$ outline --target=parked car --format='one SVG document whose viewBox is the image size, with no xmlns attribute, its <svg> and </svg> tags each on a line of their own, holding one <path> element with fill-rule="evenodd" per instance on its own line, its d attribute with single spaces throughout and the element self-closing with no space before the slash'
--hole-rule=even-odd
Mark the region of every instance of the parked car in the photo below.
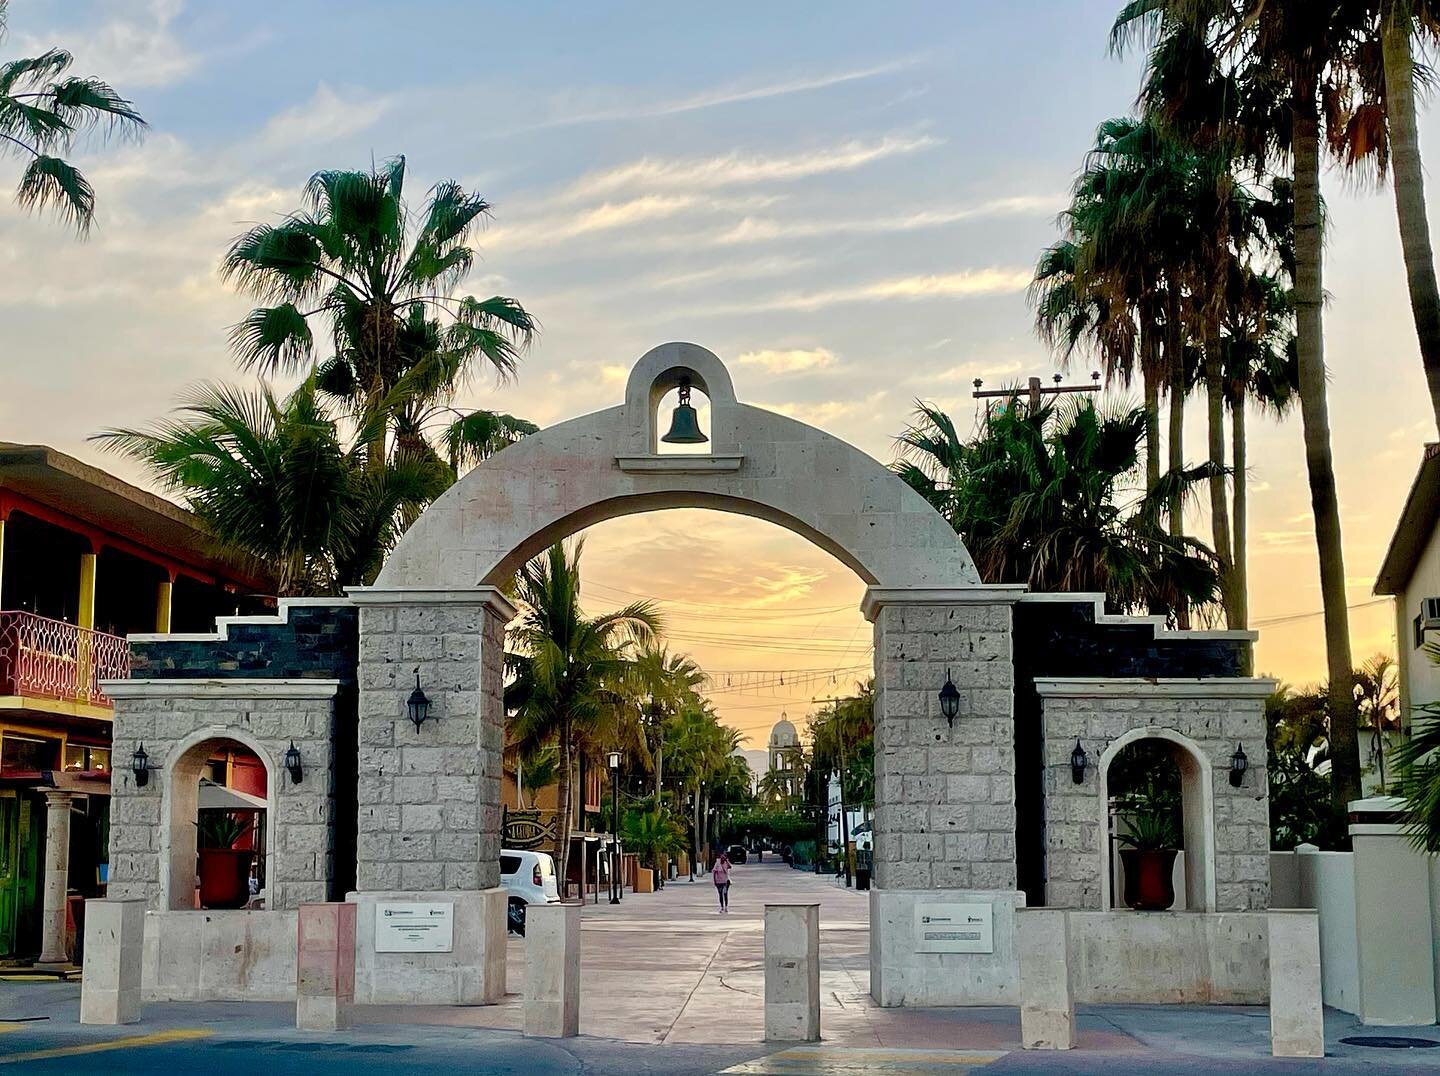
<svg viewBox="0 0 1440 1076">
<path fill-rule="evenodd" d="M 732 863 L 738 865 L 742 865 L 746 863 L 747 857 L 747 851 L 742 845 L 732 845 L 727 850 L 727 854 Z"/>
<path fill-rule="evenodd" d="M 510 932 L 524 937 L 526 908 L 532 904 L 560 903 L 560 899 L 553 859 L 549 854 L 535 851 L 502 849 L 500 857 L 501 883 L 508 893 L 507 925 Z"/>
</svg>

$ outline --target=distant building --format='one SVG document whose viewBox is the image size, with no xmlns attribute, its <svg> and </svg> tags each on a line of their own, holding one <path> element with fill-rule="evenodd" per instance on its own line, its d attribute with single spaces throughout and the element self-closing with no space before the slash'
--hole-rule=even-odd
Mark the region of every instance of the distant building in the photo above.
<svg viewBox="0 0 1440 1076">
<path fill-rule="evenodd" d="M 1426 644 L 1440 644 L 1440 540 L 1437 536 L 1437 526 L 1440 522 L 1440 444 L 1426 444 L 1420 466 L 1406 500 L 1375 582 L 1374 593 L 1395 597 L 1398 673 L 1402 724 L 1408 727 L 1412 708 L 1440 701 L 1440 667 L 1425 650 Z"/>
<path fill-rule="evenodd" d="M 0 958 L 64 959 L 69 907 L 79 899 L 100 894 L 107 880 L 111 768 L 129 771 L 131 760 L 110 758 L 112 703 L 100 683 L 130 676 L 130 654 L 125 636 L 132 633 L 213 631 L 216 615 L 261 611 L 272 586 L 262 573 L 222 555 L 193 513 L 49 447 L 0 443 L 0 854 Z M 205 776 L 223 785 L 262 796 L 264 768 L 245 751 L 215 757 Z M 64 871 L 66 909 L 43 909 L 46 871 Z M 45 852 L 58 840 L 68 843 L 68 862 L 48 862 Z"/>
<path fill-rule="evenodd" d="M 781 719 L 772 727 L 767 746 L 769 772 L 783 775 L 783 783 L 787 795 L 794 796 L 800 794 L 803 778 L 802 749 L 796 728 L 782 711 Z"/>
</svg>

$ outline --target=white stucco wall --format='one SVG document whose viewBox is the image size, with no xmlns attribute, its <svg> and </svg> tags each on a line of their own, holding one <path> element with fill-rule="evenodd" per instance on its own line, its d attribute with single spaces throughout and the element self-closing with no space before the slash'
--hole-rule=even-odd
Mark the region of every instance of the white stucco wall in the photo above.
<svg viewBox="0 0 1440 1076">
<path fill-rule="evenodd" d="M 1432 533 L 1405 589 L 1396 596 L 1396 634 L 1400 671 L 1401 704 L 1407 714 L 1411 707 L 1440 701 L 1440 668 L 1425 651 L 1415 647 L 1413 620 L 1421 610 L 1423 600 L 1428 597 L 1440 597 L 1440 528 Z M 1440 632 L 1426 632 L 1426 642 L 1440 643 Z"/>
</svg>

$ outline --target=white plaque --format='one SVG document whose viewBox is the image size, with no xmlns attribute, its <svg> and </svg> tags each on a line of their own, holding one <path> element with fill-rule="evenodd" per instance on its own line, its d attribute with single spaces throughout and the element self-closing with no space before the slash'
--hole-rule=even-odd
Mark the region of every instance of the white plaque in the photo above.
<svg viewBox="0 0 1440 1076">
<path fill-rule="evenodd" d="M 453 903 L 377 902 L 375 906 L 375 952 L 451 952 L 453 947 Z"/>
<path fill-rule="evenodd" d="M 993 904 L 944 903 L 940 904 L 917 904 L 914 909 L 915 951 L 919 953 L 993 953 Z"/>
</svg>

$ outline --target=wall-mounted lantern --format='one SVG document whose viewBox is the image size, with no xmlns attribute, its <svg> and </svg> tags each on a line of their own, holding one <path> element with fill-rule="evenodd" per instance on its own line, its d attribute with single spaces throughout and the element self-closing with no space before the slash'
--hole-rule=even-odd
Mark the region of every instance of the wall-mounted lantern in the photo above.
<svg viewBox="0 0 1440 1076">
<path fill-rule="evenodd" d="M 141 743 L 132 756 L 132 770 L 134 774 L 137 787 L 143 788 L 148 784 L 150 771 L 148 754 Z"/>
<path fill-rule="evenodd" d="M 1237 747 L 1230 760 L 1229 780 L 1233 787 L 1240 787 L 1243 776 L 1248 767 L 1248 759 L 1241 745 L 1237 742 Z"/>
<path fill-rule="evenodd" d="M 1088 764 L 1088 757 L 1078 738 L 1070 758 L 1070 762 L 1072 769 L 1072 779 L 1074 784 L 1083 784 L 1085 771 Z"/>
<path fill-rule="evenodd" d="M 938 695 L 942 714 L 946 719 L 948 724 L 953 728 L 953 722 L 959 712 L 960 704 L 960 695 L 950 676 L 950 671 L 947 667 L 946 680 Z"/>
<path fill-rule="evenodd" d="M 407 700 L 407 712 L 418 733 L 425 721 L 429 718 L 431 703 L 421 687 L 418 666 L 414 671 L 417 684 Z"/>
<path fill-rule="evenodd" d="M 300 784 L 303 779 L 303 768 L 300 754 L 292 739 L 284 756 L 284 764 L 290 776 L 292 784 Z"/>
</svg>

